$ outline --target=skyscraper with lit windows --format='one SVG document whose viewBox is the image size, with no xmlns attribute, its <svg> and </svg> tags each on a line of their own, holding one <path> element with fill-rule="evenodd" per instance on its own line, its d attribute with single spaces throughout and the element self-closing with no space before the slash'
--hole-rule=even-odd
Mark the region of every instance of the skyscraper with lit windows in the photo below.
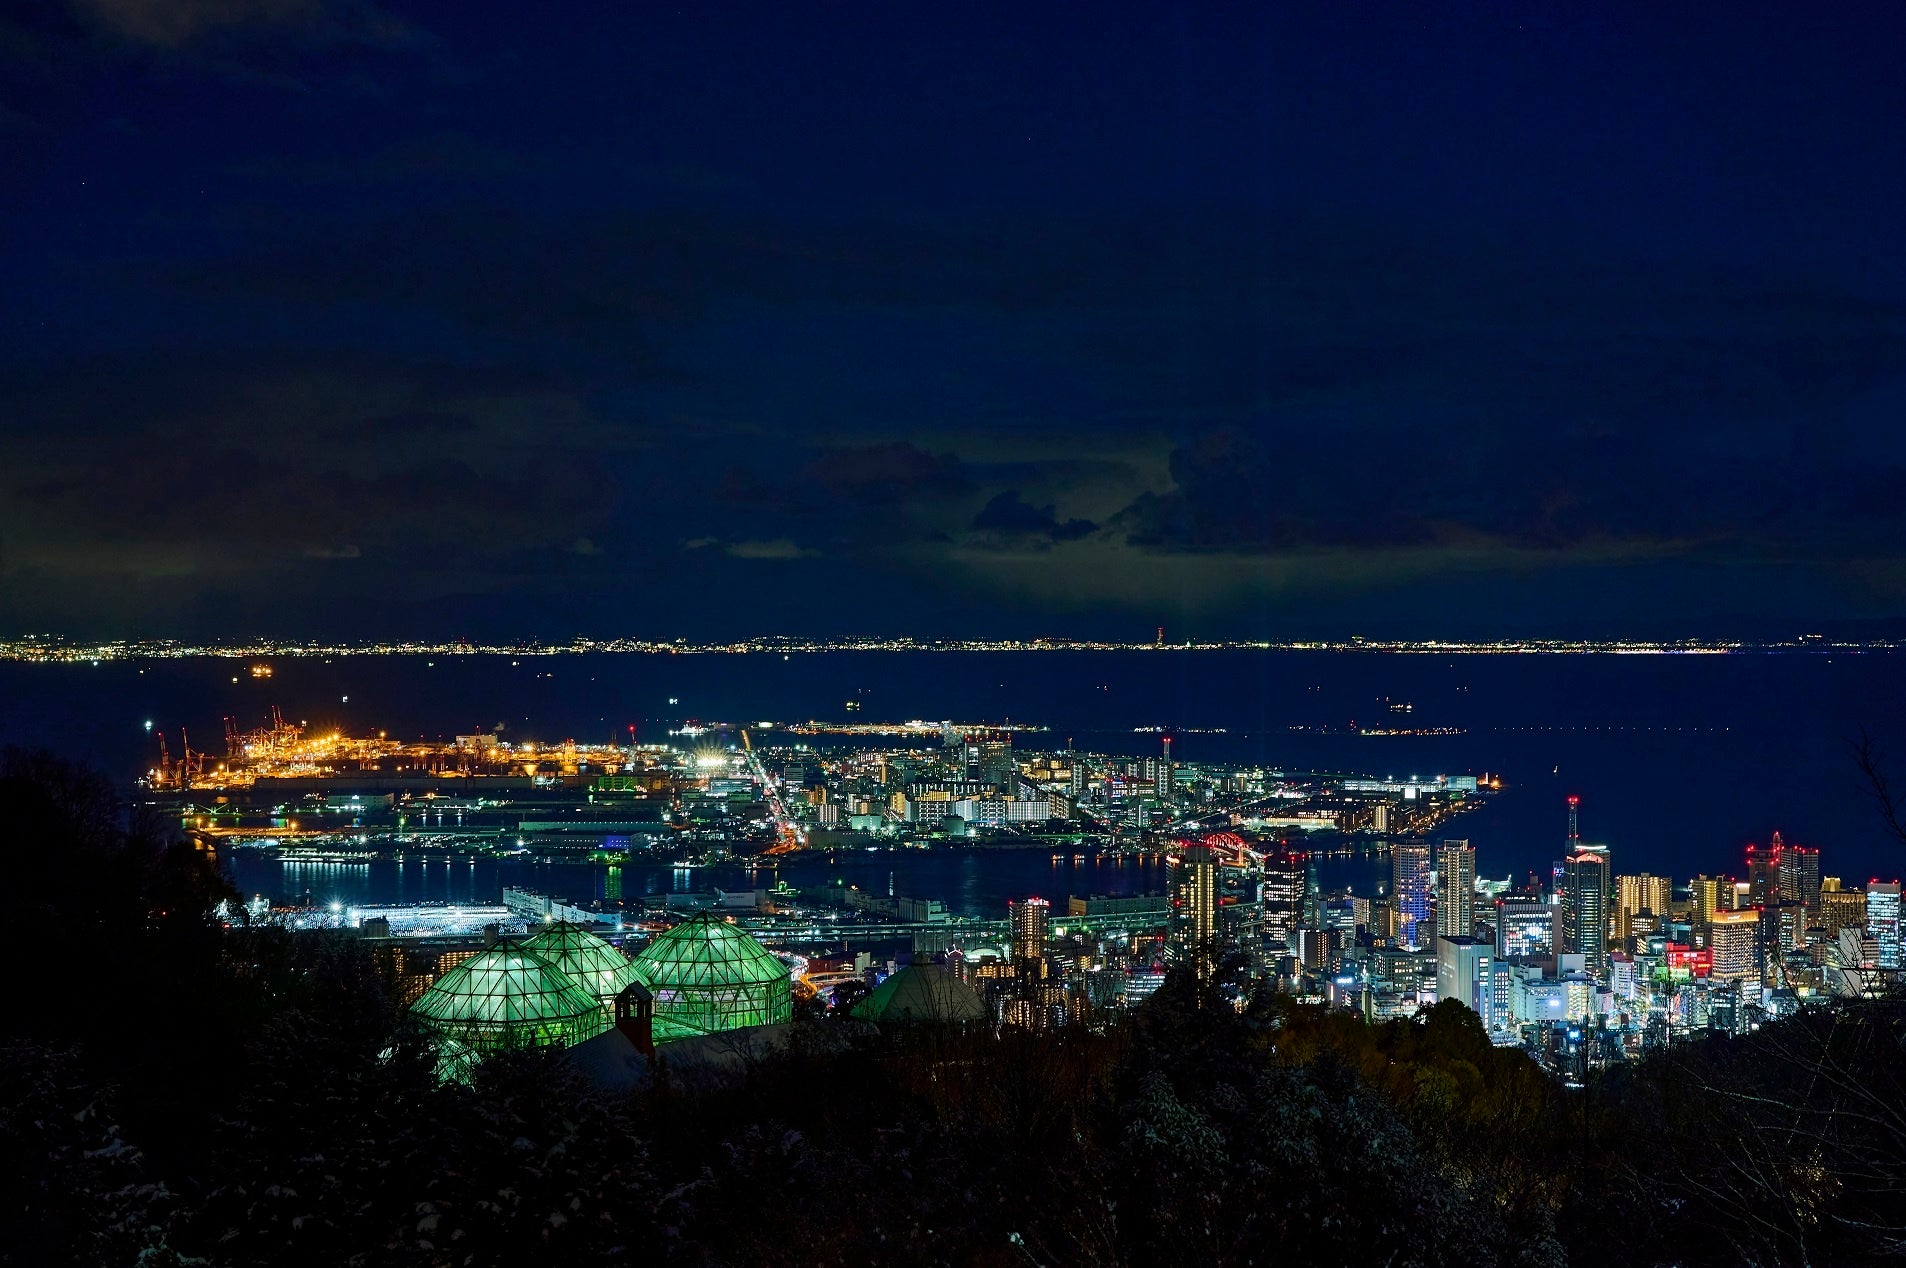
<svg viewBox="0 0 1906 1268">
<path fill-rule="evenodd" d="M 1616 877 L 1615 934 L 1618 941 L 1625 942 L 1633 934 L 1633 918 L 1644 913 L 1665 919 L 1669 915 L 1672 901 L 1672 882 L 1669 878 L 1643 874 Z"/>
<path fill-rule="evenodd" d="M 1715 982 L 1738 983 L 1745 999 L 1755 1000 L 1762 985 L 1761 914 L 1758 909 L 1718 912 L 1712 917 L 1709 930 L 1711 962 L 1710 978 Z"/>
<path fill-rule="evenodd" d="M 1476 865 L 1474 847 L 1466 840 L 1444 840 L 1437 851 L 1437 924 L 1439 936 L 1446 938 L 1470 938 L 1474 932 Z"/>
<path fill-rule="evenodd" d="M 1820 922 L 1821 870 L 1819 849 L 1805 846 L 1784 845 L 1780 858 L 1780 894 L 1783 903 L 1800 905 L 1804 912 L 1804 924 L 1809 926 Z"/>
<path fill-rule="evenodd" d="M 1044 957 L 1050 905 L 1045 899 L 1034 897 L 1009 902 L 1009 920 L 1014 968 L 1023 977 L 1039 977 L 1044 975 Z"/>
<path fill-rule="evenodd" d="M 1392 847 L 1393 898 L 1398 913 L 1401 939 L 1408 945 L 1417 946 L 1428 931 L 1424 926 L 1429 917 L 1432 899 L 1431 888 L 1431 854 L 1429 846 L 1398 844 Z"/>
<path fill-rule="evenodd" d="M 1874 880 L 1866 888 L 1866 910 L 1867 928 L 1878 949 L 1877 967 L 1884 969 L 1902 968 L 1901 929 L 1902 890 L 1900 882 L 1881 882 Z"/>
<path fill-rule="evenodd" d="M 1311 900 L 1310 888 L 1313 866 L 1307 851 L 1280 850 L 1265 862 L 1261 890 L 1264 912 L 1264 934 L 1274 953 L 1293 944 L 1296 932 L 1306 925 L 1306 909 Z"/>
<path fill-rule="evenodd" d="M 1215 968 L 1217 933 L 1216 915 L 1217 897 L 1216 854 L 1210 846 L 1196 844 L 1185 847 L 1180 861 L 1179 894 L 1180 935 L 1184 952 L 1196 959 L 1201 976 L 1208 976 Z"/>
<path fill-rule="evenodd" d="M 1606 974 L 1609 913 L 1609 864 L 1605 854 L 1584 850 L 1565 860 L 1561 908 L 1560 952 L 1583 955 L 1586 971 L 1599 979 Z"/>
</svg>

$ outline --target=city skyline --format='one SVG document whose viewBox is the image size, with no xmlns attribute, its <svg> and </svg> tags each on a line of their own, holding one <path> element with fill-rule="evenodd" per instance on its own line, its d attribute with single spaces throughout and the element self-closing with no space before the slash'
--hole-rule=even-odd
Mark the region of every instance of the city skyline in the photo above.
<svg viewBox="0 0 1906 1268">
<path fill-rule="evenodd" d="M 1694 655 L 1790 653 L 1824 655 L 1900 651 L 1906 639 L 1829 637 L 1815 633 L 1785 637 L 1575 638 L 1389 638 L 1352 635 L 1339 638 L 1281 639 L 1166 638 L 1163 627 L 1153 627 L 1152 637 L 1125 640 L 1047 635 L 997 638 L 894 635 L 805 636 L 777 634 L 707 640 L 677 638 L 576 636 L 568 640 L 372 639 L 344 640 L 237 638 L 196 642 L 173 638 L 123 638 L 89 641 L 50 632 L 0 638 L 0 660 L 63 661 L 342 655 L 425 655 L 502 656 L 584 654 L 763 654 L 805 652 L 1275 651 L 1475 655 Z"/>
<path fill-rule="evenodd" d="M 25 0 L 0 6 L 0 873 L 25 963 L 0 1023 L 0 1261 L 54 1265 L 583 1265 L 1501 1268 L 1880 1268 L 1906 1245 L 1906 438 L 1906 4 L 1429 2 L 509 5 L 496 0 Z"/>
</svg>

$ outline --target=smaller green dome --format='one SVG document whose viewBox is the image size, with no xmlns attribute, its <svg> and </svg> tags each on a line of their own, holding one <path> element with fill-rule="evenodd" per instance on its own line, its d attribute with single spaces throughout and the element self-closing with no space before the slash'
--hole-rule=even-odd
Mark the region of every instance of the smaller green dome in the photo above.
<svg viewBox="0 0 1906 1268">
<path fill-rule="evenodd" d="M 479 1055 L 505 1048 L 558 1043 L 571 1046 L 606 1030 L 611 1024 L 599 1000 L 587 992 L 549 960 L 515 941 L 504 941 L 456 965 L 435 981 L 410 1008 L 442 1040 L 452 1040 Z"/>
<path fill-rule="evenodd" d="M 599 936 L 576 923 L 557 921 L 540 926 L 522 945 L 556 965 L 585 991 L 603 1001 L 611 1001 L 629 985 L 639 980 L 636 970 L 627 957 Z"/>
<path fill-rule="evenodd" d="M 887 977 L 851 1010 L 854 1017 L 876 1021 L 964 1022 L 985 1020 L 988 1015 L 985 1006 L 972 986 L 941 965 L 916 964 L 904 967 Z"/>
</svg>

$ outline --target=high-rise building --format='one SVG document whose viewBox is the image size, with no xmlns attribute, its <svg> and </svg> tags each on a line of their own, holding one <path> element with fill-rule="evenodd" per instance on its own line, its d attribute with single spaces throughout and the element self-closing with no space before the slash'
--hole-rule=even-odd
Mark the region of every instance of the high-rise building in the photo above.
<svg viewBox="0 0 1906 1268">
<path fill-rule="evenodd" d="M 1633 917 L 1645 913 L 1665 920 L 1669 915 L 1672 902 L 1672 883 L 1669 878 L 1642 874 L 1616 877 L 1615 934 L 1618 941 L 1624 943 L 1634 934 Z"/>
<path fill-rule="evenodd" d="M 1431 904 L 1431 859 L 1429 846 L 1398 844 L 1392 847 L 1393 899 L 1397 909 L 1400 928 L 1399 935 L 1407 945 L 1419 945 L 1419 927 L 1428 920 Z"/>
<path fill-rule="evenodd" d="M 1799 905 L 1804 911 L 1804 924 L 1818 924 L 1820 913 L 1821 876 L 1819 848 L 1783 844 L 1780 855 L 1780 894 L 1782 903 Z"/>
<path fill-rule="evenodd" d="M 1046 899 L 1032 897 L 1008 902 L 1014 968 L 1022 977 L 1044 977 L 1044 957 L 1050 905 Z"/>
<path fill-rule="evenodd" d="M 1712 981 L 1738 983 L 1744 995 L 1758 992 L 1761 985 L 1761 913 L 1754 909 L 1715 913 L 1709 922 L 1711 966 L 1710 975 Z"/>
<path fill-rule="evenodd" d="M 1867 893 L 1860 889 L 1847 890 L 1841 888 L 1838 878 L 1826 878 L 1821 895 L 1821 912 L 1820 921 L 1829 940 L 1836 939 L 1843 929 L 1865 930 L 1867 926 Z"/>
<path fill-rule="evenodd" d="M 1745 847 L 1745 858 L 1748 905 L 1756 907 L 1773 907 L 1781 901 L 1781 859 L 1783 842 L 1777 831 L 1768 845 L 1764 847 L 1751 843 Z"/>
<path fill-rule="evenodd" d="M 1547 957 L 1555 955 L 1556 919 L 1557 908 L 1546 900 L 1533 898 L 1499 899 L 1496 904 L 1496 954 L 1498 959 L 1519 961 Z"/>
<path fill-rule="evenodd" d="M 964 772 L 966 780 L 985 782 L 1009 794 L 1016 788 L 1018 773 L 1013 750 L 1012 731 L 985 731 L 966 735 L 963 742 Z"/>
<path fill-rule="evenodd" d="M 1561 897 L 1561 929 L 1558 951 L 1583 956 L 1585 970 L 1597 979 L 1606 974 L 1609 913 L 1609 864 L 1604 854 L 1583 850 L 1565 860 L 1563 890 Z"/>
<path fill-rule="evenodd" d="M 1467 840 L 1448 839 L 1442 842 L 1437 852 L 1437 921 L 1439 937 L 1465 939 L 1473 936 L 1475 923 L 1475 891 L 1476 873 L 1475 850 Z"/>
<path fill-rule="evenodd" d="M 1723 909 L 1723 897 L 1731 893 L 1731 882 L 1723 878 L 1698 875 L 1690 883 L 1689 917 L 1691 926 L 1698 931 L 1706 928 L 1713 913 Z"/>
<path fill-rule="evenodd" d="M 1326 967 L 1336 939 L 1340 936 L 1337 931 L 1312 928 L 1299 929 L 1293 940 L 1292 948 L 1303 967 L 1309 970 L 1320 970 Z"/>
<path fill-rule="evenodd" d="M 1901 950 L 1901 882 L 1881 882 L 1874 880 L 1866 888 L 1866 916 L 1868 933 L 1877 944 L 1876 966 L 1881 969 L 1897 969 L 1902 967 Z"/>
<path fill-rule="evenodd" d="M 1495 1027 L 1493 1001 L 1494 997 L 1491 946 L 1470 938 L 1439 937 L 1437 941 L 1437 1000 L 1454 999 L 1478 1013 L 1486 1027 Z"/>
<path fill-rule="evenodd" d="M 1202 976 L 1214 970 L 1217 938 L 1216 915 L 1217 898 L 1216 855 L 1210 846 L 1195 844 L 1185 847 L 1181 860 L 1179 883 L 1179 912 L 1181 923 L 1181 943 L 1186 953 L 1195 958 Z"/>
<path fill-rule="evenodd" d="M 1312 883 L 1314 865 L 1308 852 L 1280 850 L 1265 861 L 1261 892 L 1264 909 L 1264 932 L 1274 954 L 1292 944 L 1296 932 L 1308 924 L 1306 913 L 1312 902 Z"/>
</svg>

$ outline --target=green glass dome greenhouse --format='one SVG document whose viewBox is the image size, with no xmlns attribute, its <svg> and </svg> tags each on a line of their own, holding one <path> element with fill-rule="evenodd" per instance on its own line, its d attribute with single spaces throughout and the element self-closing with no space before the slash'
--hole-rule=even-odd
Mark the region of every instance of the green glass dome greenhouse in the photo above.
<svg viewBox="0 0 1906 1268">
<path fill-rule="evenodd" d="M 639 978 L 627 957 L 603 939 L 578 924 L 558 921 L 542 925 L 521 945 L 557 966 L 586 992 L 594 996 L 607 1007 L 621 991 Z"/>
<path fill-rule="evenodd" d="M 601 1033 L 612 1024 L 599 999 L 582 988 L 553 962 L 518 942 L 505 941 L 456 965 L 434 982 L 410 1008 L 448 1048 L 453 1040 L 475 1057 L 506 1048 L 553 1044 L 574 1045 Z"/>
<path fill-rule="evenodd" d="M 904 967 L 889 976 L 853 1007 L 852 1016 L 866 1020 L 894 1022 L 961 1022 L 984 1021 L 988 1016 L 985 1006 L 973 987 L 942 965 L 916 964 Z"/>
<path fill-rule="evenodd" d="M 654 996 L 653 1036 L 657 1043 L 729 1030 L 788 1022 L 792 1016 L 791 982 L 788 968 L 749 934 L 704 911 L 655 938 L 632 963 L 638 977 Z"/>
</svg>

